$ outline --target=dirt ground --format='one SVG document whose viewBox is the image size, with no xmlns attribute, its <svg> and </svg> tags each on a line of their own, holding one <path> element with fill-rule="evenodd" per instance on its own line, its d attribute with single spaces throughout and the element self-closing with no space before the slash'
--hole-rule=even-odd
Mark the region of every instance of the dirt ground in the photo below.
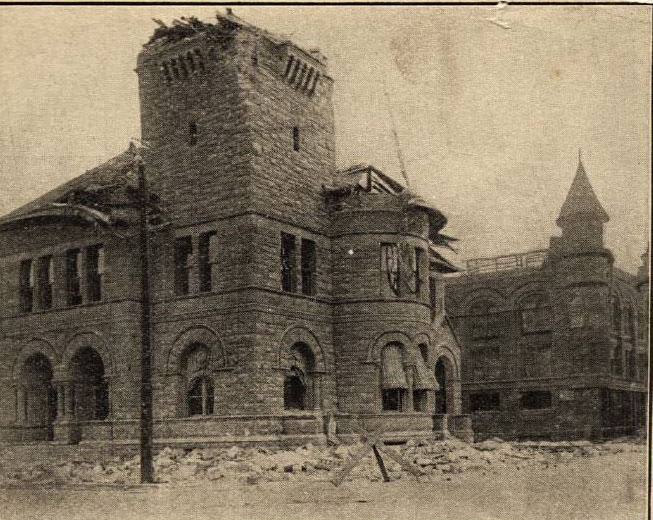
<svg viewBox="0 0 653 520">
<path fill-rule="evenodd" d="M 487 468 L 451 473 L 434 472 L 419 481 L 407 473 L 395 473 L 393 482 L 385 483 L 370 477 L 373 473 L 346 481 L 338 488 L 329 481 L 334 471 L 317 472 L 309 478 L 303 472 L 288 480 L 275 481 L 235 478 L 177 480 L 146 486 L 130 484 L 82 482 L 77 483 L 5 482 L 0 491 L 0 516 L 3 520 L 18 519 L 127 519 L 303 519 L 418 519 L 459 520 L 463 519 L 522 520 L 576 519 L 581 520 L 637 520 L 646 518 L 646 492 L 645 447 L 640 445 L 627 449 L 606 450 L 595 455 L 551 459 L 548 463 L 522 464 L 517 458 L 510 464 L 487 462 Z"/>
</svg>

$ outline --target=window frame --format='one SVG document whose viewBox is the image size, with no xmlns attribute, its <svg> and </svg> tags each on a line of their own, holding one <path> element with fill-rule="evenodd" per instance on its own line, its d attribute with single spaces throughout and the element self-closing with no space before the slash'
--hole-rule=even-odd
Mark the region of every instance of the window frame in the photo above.
<svg viewBox="0 0 653 520">
<path fill-rule="evenodd" d="M 39 308 L 44 310 L 51 309 L 53 305 L 54 269 L 54 260 L 52 255 L 47 255 L 39 258 L 38 277 L 38 292 Z"/>
<path fill-rule="evenodd" d="M 190 294 L 190 273 L 192 265 L 193 246 L 191 234 L 185 236 L 175 237 L 173 246 L 174 252 L 174 290 L 175 296 L 186 296 Z"/>
<path fill-rule="evenodd" d="M 535 410 L 548 410 L 553 408 L 553 392 L 549 390 L 526 390 L 520 392 L 519 405 L 519 409 L 528 411 Z M 536 396 L 541 397 L 547 397 L 543 405 L 538 404 L 536 407 L 532 403 L 526 406 L 525 401 L 527 396 L 537 402 Z"/>
<path fill-rule="evenodd" d="M 105 254 L 102 243 L 86 247 L 86 277 L 87 285 L 86 289 L 87 297 L 87 301 L 92 302 L 98 302 L 102 300 L 104 296 L 104 290 Z"/>
<path fill-rule="evenodd" d="M 214 289 L 214 284 L 213 267 L 217 262 L 217 252 L 218 248 L 216 231 L 208 231 L 200 234 L 198 241 L 198 266 L 199 292 L 205 293 L 210 292 Z"/>
<path fill-rule="evenodd" d="M 384 295 L 385 293 L 384 287 L 388 286 L 392 294 L 397 297 L 401 297 L 401 281 L 400 256 L 398 244 L 391 242 L 381 242 L 379 250 L 380 252 L 380 272 L 381 294 Z M 391 255 L 387 255 L 390 250 Z M 390 256 L 390 262 L 388 259 Z"/>
<path fill-rule="evenodd" d="M 83 274 L 82 271 L 82 250 L 78 248 L 74 248 L 66 251 L 65 258 L 66 288 L 66 300 L 67 306 L 77 306 L 83 303 L 82 285 L 81 283 Z"/>
<path fill-rule="evenodd" d="M 498 391 L 488 391 L 486 392 L 478 392 L 470 393 L 469 398 L 469 407 L 471 413 L 488 412 L 496 412 L 501 411 L 501 393 Z M 478 398 L 484 398 L 482 399 L 477 399 Z"/>
<path fill-rule="evenodd" d="M 281 234 L 280 260 L 281 266 L 281 290 L 286 293 L 297 293 L 296 239 L 296 235 L 282 231 Z"/>
<path fill-rule="evenodd" d="M 301 291 L 303 295 L 311 296 L 315 296 L 317 292 L 316 282 L 317 264 L 317 250 L 315 241 L 306 238 L 302 238 L 300 247 L 301 275 Z"/>
<path fill-rule="evenodd" d="M 35 268 L 33 259 L 25 259 L 20 261 L 19 276 L 19 288 L 20 312 L 27 313 L 33 312 L 34 308 L 34 287 L 35 275 L 34 270 Z"/>
</svg>

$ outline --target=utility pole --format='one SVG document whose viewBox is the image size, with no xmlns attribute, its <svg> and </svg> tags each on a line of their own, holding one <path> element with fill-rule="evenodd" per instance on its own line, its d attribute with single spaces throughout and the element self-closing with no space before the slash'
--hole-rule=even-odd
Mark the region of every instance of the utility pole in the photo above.
<svg viewBox="0 0 653 520">
<path fill-rule="evenodd" d="M 150 258 L 149 237 L 147 225 L 147 209 L 149 205 L 148 189 L 145 174 L 145 164 L 138 150 L 133 158 L 138 174 L 139 243 L 140 247 L 141 283 L 141 384 L 140 407 L 140 483 L 153 483 L 153 475 L 152 446 L 153 428 L 152 395 L 152 357 L 151 318 L 152 310 L 150 278 Z"/>
</svg>

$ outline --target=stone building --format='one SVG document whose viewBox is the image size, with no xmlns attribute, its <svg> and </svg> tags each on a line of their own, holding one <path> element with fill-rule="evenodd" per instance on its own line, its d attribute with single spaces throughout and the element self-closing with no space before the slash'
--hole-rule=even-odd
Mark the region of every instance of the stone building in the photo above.
<svg viewBox="0 0 653 520">
<path fill-rule="evenodd" d="M 556 223 L 562 230 L 561 237 L 552 237 L 549 249 L 493 258 L 469 260 L 466 272 L 447 280 L 447 309 L 463 346 L 463 365 L 462 380 L 464 409 L 473 415 L 473 429 L 479 437 L 498 436 L 505 438 L 541 438 L 548 439 L 613 436 L 634 432 L 645 425 L 648 358 L 648 251 L 642 258 L 642 265 L 637 277 L 615 267 L 613 253 L 603 245 L 603 226 L 609 219 L 592 189 L 580 158 L 577 171 Z"/>
<path fill-rule="evenodd" d="M 259 29 L 229 13 L 210 24 L 193 19 L 158 29 L 138 57 L 143 148 L 128 150 L 0 219 L 0 439 L 5 441 L 56 440 L 64 442 L 138 440 L 140 376 L 140 268 L 136 203 L 139 194 L 134 171 L 134 153 L 142 153 L 151 190 L 149 225 L 152 251 L 154 440 L 187 442 L 324 440 L 334 430 L 346 435 L 353 423 L 386 430 L 390 436 L 441 435 L 444 430 L 469 436 L 469 420 L 460 414 L 460 348 L 444 313 L 442 274 L 456 269 L 437 251 L 451 239 L 440 232 L 447 222 L 442 213 L 370 165 L 336 170 L 331 80 L 324 57 L 316 50 L 308 51 Z"/>
</svg>

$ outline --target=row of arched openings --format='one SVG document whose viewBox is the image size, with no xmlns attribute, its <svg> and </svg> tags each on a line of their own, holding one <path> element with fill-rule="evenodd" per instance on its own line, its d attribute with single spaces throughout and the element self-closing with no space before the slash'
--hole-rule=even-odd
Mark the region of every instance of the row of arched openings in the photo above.
<svg viewBox="0 0 653 520">
<path fill-rule="evenodd" d="M 109 399 L 108 384 L 102 359 L 98 352 L 90 347 L 84 347 L 77 351 L 71 359 L 68 369 L 68 378 L 65 382 L 57 383 L 53 382 L 53 368 L 48 357 L 42 353 L 35 353 L 26 358 L 21 367 L 15 390 L 15 422 L 27 426 L 46 428 L 48 439 L 53 437 L 53 422 L 62 414 L 67 418 L 81 421 L 106 419 L 109 414 Z"/>
<path fill-rule="evenodd" d="M 428 347 L 425 343 L 418 346 L 419 354 L 414 361 L 413 365 L 407 365 L 404 358 L 407 354 L 402 344 L 398 342 L 390 342 L 384 346 L 381 352 L 381 407 L 383 411 L 409 411 L 432 412 L 438 414 L 450 413 L 453 400 L 453 394 L 454 368 L 447 356 L 440 356 L 436 362 L 433 372 L 427 368 L 428 358 Z M 432 391 L 434 399 L 433 409 L 429 410 L 429 395 Z M 414 367 L 412 377 L 408 377 L 407 370 L 408 366 Z M 412 399 L 412 411 L 408 405 L 410 395 Z"/>
</svg>

